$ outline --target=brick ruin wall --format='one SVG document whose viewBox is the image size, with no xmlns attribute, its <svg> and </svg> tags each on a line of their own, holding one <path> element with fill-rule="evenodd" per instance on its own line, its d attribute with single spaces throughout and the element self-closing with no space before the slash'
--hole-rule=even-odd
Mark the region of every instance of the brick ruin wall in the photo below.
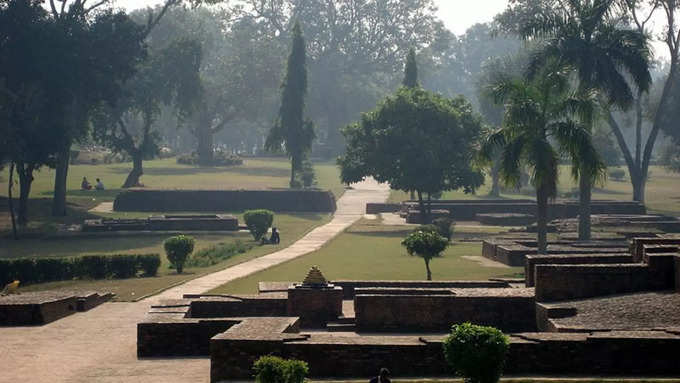
<svg viewBox="0 0 680 383">
<path fill-rule="evenodd" d="M 553 255 L 527 255 L 525 263 L 525 283 L 527 287 L 533 287 L 535 278 L 535 266 L 542 264 L 619 264 L 632 263 L 632 255 L 623 253 L 621 254 L 605 254 L 601 255 L 593 254 Z"/>
</svg>

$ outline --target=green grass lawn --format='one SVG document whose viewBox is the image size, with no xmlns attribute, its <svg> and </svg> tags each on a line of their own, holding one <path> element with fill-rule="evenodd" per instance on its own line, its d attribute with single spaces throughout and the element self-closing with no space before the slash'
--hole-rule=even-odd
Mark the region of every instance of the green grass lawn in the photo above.
<svg viewBox="0 0 680 383">
<path fill-rule="evenodd" d="M 408 256 L 400 242 L 411 229 L 407 227 L 389 226 L 382 225 L 379 221 L 362 220 L 330 242 L 320 250 L 271 268 L 221 286 L 211 292 L 235 294 L 256 292 L 259 281 L 301 281 L 311 266 L 318 266 L 328 279 L 417 280 L 425 279 L 425 267 L 422 258 Z M 456 242 L 454 237 L 454 244 L 447 249 L 443 257 L 435 259 L 430 263 L 434 280 L 484 280 L 491 277 L 516 275 L 523 272 L 523 268 L 503 268 L 485 267 L 476 262 L 461 257 L 466 255 L 481 256 L 481 242 Z M 458 231 L 456 237 L 467 235 Z"/>
<path fill-rule="evenodd" d="M 650 212 L 676 215 L 680 215 L 680 178 L 680 174 L 670 172 L 660 166 L 650 166 L 651 176 L 648 182 L 646 192 L 646 204 Z M 597 185 L 593 192 L 593 199 L 632 200 L 632 186 L 626 171 L 626 179 L 622 181 L 616 181 L 608 179 L 604 185 Z M 490 180 L 488 176 L 486 184 L 479 189 L 476 194 L 466 194 L 461 191 L 452 191 L 444 193 L 442 199 L 487 199 L 490 188 Z M 567 193 L 577 189 L 579 185 L 571 177 L 569 166 L 560 166 L 560 180 L 558 188 L 558 193 Z M 389 200 L 391 202 L 399 202 L 409 199 L 409 194 L 399 191 L 392 191 Z M 502 198 L 521 199 L 533 199 L 532 195 L 518 194 L 502 194 Z"/>
<path fill-rule="evenodd" d="M 249 233 L 234 233 L 194 235 L 197 241 L 195 252 L 203 249 L 225 245 L 238 240 L 255 247 L 245 253 L 236 255 L 214 266 L 199 268 L 186 268 L 183 274 L 179 275 L 170 268 L 164 254 L 163 243 L 167 236 L 160 235 L 113 238 L 61 239 L 40 239 L 16 241 L 5 239 L 0 241 L 0 258 L 67 256 L 94 254 L 125 254 L 156 253 L 161 254 L 162 263 L 157 277 L 107 280 L 77 280 L 46 283 L 26 286 L 20 291 L 33 291 L 60 288 L 71 288 L 110 291 L 117 294 L 117 300 L 126 301 L 132 300 L 171 286 L 177 283 L 194 278 L 279 250 L 288 246 L 318 225 L 329 222 L 330 214 L 276 214 L 274 223 L 281 231 L 281 244 L 260 246 L 255 243 Z"/>
</svg>

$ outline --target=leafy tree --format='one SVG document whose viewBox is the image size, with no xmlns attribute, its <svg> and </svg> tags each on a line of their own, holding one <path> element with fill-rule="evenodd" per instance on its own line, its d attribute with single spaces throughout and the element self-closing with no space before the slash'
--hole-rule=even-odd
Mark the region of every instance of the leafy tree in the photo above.
<svg viewBox="0 0 680 383">
<path fill-rule="evenodd" d="M 422 257 L 425 263 L 428 281 L 432 280 L 432 274 L 430 268 L 430 261 L 436 257 L 440 257 L 442 252 L 449 246 L 449 239 L 439 234 L 436 229 L 432 231 L 428 231 L 418 230 L 408 235 L 402 242 L 402 246 L 406 247 L 408 254 L 412 256 L 417 256 Z"/>
<path fill-rule="evenodd" d="M 195 239 L 192 237 L 183 235 L 179 235 L 169 238 L 164 241 L 164 248 L 168 259 L 172 266 L 176 269 L 178 274 L 182 274 L 184 265 L 192 252 L 193 252 L 195 244 Z"/>
<path fill-rule="evenodd" d="M 533 55 L 529 68 L 529 74 L 538 73 L 540 67 L 553 60 L 559 60 L 560 65 L 574 71 L 581 91 L 596 90 L 603 103 L 625 109 L 629 108 L 634 100 L 633 90 L 624 75 L 630 76 L 632 83 L 642 92 L 647 90 L 651 82 L 649 59 L 650 54 L 646 37 L 637 30 L 625 29 L 618 27 L 619 19 L 615 16 L 616 5 L 614 0 L 576 0 L 567 2 L 560 2 L 559 6 L 540 9 L 534 15 L 530 14 L 519 23 L 518 32 L 523 39 L 544 38 L 542 49 Z M 583 240 L 589 239 L 591 234 L 590 215 L 590 203 L 593 183 L 597 175 L 584 168 L 579 170 L 580 189 L 579 238 Z M 521 8 L 527 5 L 534 6 L 535 0 L 517 1 L 515 8 Z"/>
<path fill-rule="evenodd" d="M 569 93 L 569 79 L 560 70 L 544 69 L 532 82 L 502 75 L 491 85 L 491 91 L 497 102 L 505 104 L 506 108 L 502 127 L 489 135 L 480 152 L 480 157 L 488 163 L 500 151 L 500 173 L 506 184 L 518 185 L 524 165 L 531 170 L 531 183 L 536 189 L 538 238 L 538 253 L 546 253 L 547 247 L 548 199 L 556 197 L 560 152 L 566 152 L 574 162 L 574 177 L 578 176 L 577 171 L 586 167 L 594 174 L 603 174 L 605 168 L 592 144 L 588 127 L 592 118 L 595 102 L 593 94 L 589 93 L 573 95 Z M 572 118 L 574 114 L 581 116 L 580 120 Z M 552 145 L 553 141 L 557 144 L 557 148 Z"/>
<path fill-rule="evenodd" d="M 388 182 L 393 189 L 407 191 L 416 190 L 424 222 L 429 222 L 429 202 L 426 210 L 424 193 L 430 202 L 432 194 L 463 188 L 466 193 L 474 192 L 483 182 L 483 174 L 471 165 L 481 131 L 480 117 L 473 113 L 471 105 L 463 98 L 448 99 L 420 88 L 411 89 L 402 88 L 394 96 L 388 97 L 374 111 L 363 114 L 360 121 L 345 128 L 343 132 L 347 141 L 346 154 L 338 159 L 342 181 L 346 183 L 359 182 L 370 175 L 380 182 Z"/>
<path fill-rule="evenodd" d="M 267 150 L 279 150 L 283 145 L 287 154 L 291 159 L 291 171 L 290 186 L 294 187 L 296 183 L 295 174 L 297 170 L 301 169 L 303 161 L 311 148 L 312 142 L 315 137 L 313 123 L 309 120 L 304 120 L 305 97 L 307 93 L 307 77 L 305 43 L 300 24 L 296 23 L 293 29 L 293 43 L 286 70 L 286 75 L 283 81 L 281 103 L 278 120 L 268 134 L 265 146 Z"/>
<path fill-rule="evenodd" d="M 256 241 L 260 241 L 267 232 L 272 225 L 273 224 L 274 214 L 272 211 L 264 209 L 257 210 L 249 210 L 244 213 L 244 220 L 248 229 L 253 236 Z"/>
<path fill-rule="evenodd" d="M 161 111 L 161 105 L 172 105 L 182 118 L 190 114 L 200 93 L 200 82 L 198 76 L 201 59 L 201 47 L 198 42 L 191 40 L 180 40 L 171 43 L 166 47 L 152 54 L 137 67 L 138 71 L 125 85 L 125 93 L 117 103 L 102 105 L 94 116 L 95 136 L 99 141 L 117 151 L 124 151 L 132 157 L 133 167 L 122 187 L 127 188 L 139 185 L 139 180 L 143 173 L 143 160 L 157 154 L 159 135 L 155 128 L 155 123 Z"/>
</svg>

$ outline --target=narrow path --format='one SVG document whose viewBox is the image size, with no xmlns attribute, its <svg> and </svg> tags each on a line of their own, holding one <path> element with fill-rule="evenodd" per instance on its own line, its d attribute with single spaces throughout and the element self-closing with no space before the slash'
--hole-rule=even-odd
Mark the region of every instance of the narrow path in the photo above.
<svg viewBox="0 0 680 383">
<path fill-rule="evenodd" d="M 338 202 L 338 208 L 331 222 L 315 229 L 288 248 L 194 280 L 168 290 L 163 293 L 135 303 L 107 303 L 88 312 L 75 314 L 44 326 L 36 327 L 14 327 L 0 328 L 0 383 L 11 382 L 126 383 L 162 383 L 209 382 L 209 358 L 150 359 L 138 360 L 136 356 L 136 324 L 144 318 L 151 304 L 166 298 L 177 298 L 186 293 L 202 293 L 227 282 L 306 254 L 319 248 L 354 222 L 362 217 L 367 202 L 384 202 L 389 192 L 387 185 L 380 185 L 371 180 L 354 185 L 354 190 L 348 190 Z"/>
</svg>

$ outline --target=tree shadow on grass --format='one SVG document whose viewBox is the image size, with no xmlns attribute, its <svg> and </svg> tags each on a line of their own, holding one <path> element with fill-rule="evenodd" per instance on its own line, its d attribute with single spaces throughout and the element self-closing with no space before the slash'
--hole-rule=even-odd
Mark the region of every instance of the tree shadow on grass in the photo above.
<svg viewBox="0 0 680 383">
<path fill-rule="evenodd" d="M 150 167 L 144 169 L 144 174 L 151 176 L 177 176 L 188 175 L 217 174 L 230 173 L 249 176 L 272 177 L 280 177 L 285 178 L 289 176 L 289 170 L 284 168 L 256 167 L 248 167 L 237 166 L 233 167 Z M 121 168 L 113 168 L 110 172 L 118 174 L 128 174 L 131 169 Z"/>
</svg>

